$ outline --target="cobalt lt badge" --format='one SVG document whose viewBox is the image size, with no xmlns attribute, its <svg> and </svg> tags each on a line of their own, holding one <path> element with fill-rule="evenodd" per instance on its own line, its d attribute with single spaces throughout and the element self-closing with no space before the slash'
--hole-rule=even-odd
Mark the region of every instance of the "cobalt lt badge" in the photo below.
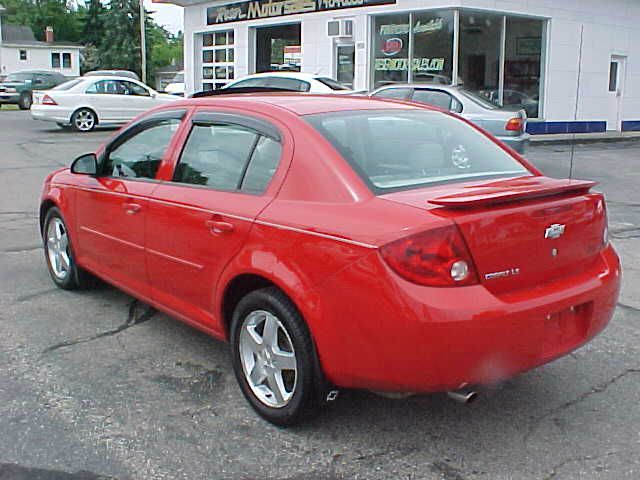
<svg viewBox="0 0 640 480">
<path fill-rule="evenodd" d="M 544 238 L 547 239 L 555 239 L 560 237 L 564 233 L 565 229 L 565 225 L 563 224 L 553 224 L 551 225 L 545 229 L 545 233 Z"/>
</svg>

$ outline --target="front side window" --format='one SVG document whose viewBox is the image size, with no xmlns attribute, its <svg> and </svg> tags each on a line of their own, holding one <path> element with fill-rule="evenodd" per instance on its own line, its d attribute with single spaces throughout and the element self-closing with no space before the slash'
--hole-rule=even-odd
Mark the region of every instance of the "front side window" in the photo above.
<svg viewBox="0 0 640 480">
<path fill-rule="evenodd" d="M 525 167 L 487 137 L 462 121 L 437 111 L 388 109 L 369 111 L 349 111 L 337 113 L 309 115 L 305 117 L 341 154 L 376 194 L 399 190 L 417 188 L 437 183 L 465 181 L 475 178 L 496 178 L 531 175 Z"/>
<path fill-rule="evenodd" d="M 121 81 L 125 88 L 125 94 L 129 95 L 138 96 L 142 96 L 149 97 L 150 93 L 147 89 L 136 83 L 128 81 Z"/>
<path fill-rule="evenodd" d="M 51 53 L 51 64 L 52 68 L 60 68 L 61 64 L 61 62 L 60 53 Z"/>
<path fill-rule="evenodd" d="M 127 139 L 109 152 L 102 167 L 102 171 L 105 175 L 122 178 L 154 179 L 163 157 L 170 142 L 181 121 L 177 119 L 166 119 L 150 125 Z"/>
<path fill-rule="evenodd" d="M 270 87 L 288 90 L 291 91 L 308 92 L 310 89 L 310 85 L 308 82 L 292 78 L 280 77 L 270 77 L 267 82 L 267 86 Z"/>
<path fill-rule="evenodd" d="M 373 96 L 376 97 L 388 98 L 397 99 L 407 99 L 411 92 L 411 88 L 387 88 L 375 93 Z"/>
<path fill-rule="evenodd" d="M 85 93 L 90 94 L 124 94 L 124 89 L 121 83 L 117 81 L 111 80 L 103 80 L 94 83 L 88 87 Z"/>
<path fill-rule="evenodd" d="M 240 125 L 220 123 L 195 124 L 186 143 L 180 160 L 176 168 L 173 181 L 181 183 L 206 186 L 217 190 L 230 191 L 242 191 L 247 193 L 258 194 L 265 190 L 274 174 L 280 160 L 281 146 L 279 142 L 252 129 Z"/>
</svg>

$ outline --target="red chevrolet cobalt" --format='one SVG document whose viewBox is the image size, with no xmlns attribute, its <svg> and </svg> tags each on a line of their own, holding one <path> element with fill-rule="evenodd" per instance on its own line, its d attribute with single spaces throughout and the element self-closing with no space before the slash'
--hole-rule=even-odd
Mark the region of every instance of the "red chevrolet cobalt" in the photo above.
<svg viewBox="0 0 640 480">
<path fill-rule="evenodd" d="M 135 120 L 95 153 L 84 155 L 46 179 L 39 212 L 47 262 L 53 281 L 65 290 L 86 286 L 92 274 L 159 309 L 231 344 L 234 372 L 244 395 L 257 412 L 271 422 L 286 426 L 302 419 L 340 388 L 361 388 L 384 392 L 453 392 L 503 380 L 572 352 L 599 333 L 612 318 L 622 276 L 618 258 L 607 238 L 607 215 L 603 195 L 592 191 L 593 182 L 547 178 L 518 155 L 463 119 L 425 106 L 366 98 L 283 94 L 249 94 L 185 100 L 152 111 Z"/>
</svg>

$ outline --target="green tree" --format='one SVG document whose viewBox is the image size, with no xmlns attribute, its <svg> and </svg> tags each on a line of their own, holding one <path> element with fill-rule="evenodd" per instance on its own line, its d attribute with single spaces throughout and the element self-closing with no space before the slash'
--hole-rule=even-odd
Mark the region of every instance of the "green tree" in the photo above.
<svg viewBox="0 0 640 480">
<path fill-rule="evenodd" d="M 86 5 L 86 12 L 84 20 L 82 43 L 86 45 L 92 45 L 95 47 L 99 47 L 103 38 L 104 30 L 104 19 L 105 9 L 100 0 L 89 0 Z"/>
<path fill-rule="evenodd" d="M 103 26 L 103 38 L 98 48 L 101 68 L 131 70 L 141 75 L 140 21 L 139 0 L 111 0 L 104 17 Z M 152 48 L 152 43 L 147 41 L 147 70 L 149 70 Z M 147 21 L 147 34 L 151 32 L 150 21 Z"/>
<path fill-rule="evenodd" d="M 67 4 L 66 0 L 1 0 L 3 5 L 6 9 L 3 20 L 7 23 L 31 27 L 37 39 L 44 40 L 45 36 L 45 28 L 49 26 L 53 27 L 55 38 L 64 41 L 77 42 L 81 41 L 84 12 L 84 7 L 73 2 Z"/>
</svg>

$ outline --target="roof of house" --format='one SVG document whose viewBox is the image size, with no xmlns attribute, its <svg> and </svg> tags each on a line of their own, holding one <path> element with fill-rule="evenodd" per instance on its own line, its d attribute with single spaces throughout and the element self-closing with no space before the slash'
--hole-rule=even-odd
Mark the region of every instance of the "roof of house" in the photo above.
<svg viewBox="0 0 640 480">
<path fill-rule="evenodd" d="M 1 30 L 2 36 L 1 40 L 4 45 L 30 46 L 39 47 L 76 47 L 80 49 L 81 45 L 69 42 L 49 42 L 37 41 L 31 28 L 27 26 L 8 24 L 2 24 Z"/>
</svg>

